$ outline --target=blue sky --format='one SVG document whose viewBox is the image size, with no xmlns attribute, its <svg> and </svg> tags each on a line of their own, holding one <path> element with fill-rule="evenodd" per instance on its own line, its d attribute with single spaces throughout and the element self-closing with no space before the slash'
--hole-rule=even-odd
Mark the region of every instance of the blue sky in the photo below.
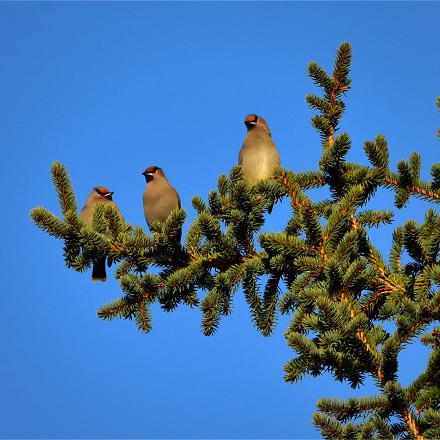
<svg viewBox="0 0 440 440">
<path fill-rule="evenodd" d="M 440 2 L 411 2 L 186 3 L 105 3 L 11 3 L 0 3 L 1 88 L 0 175 L 5 209 L 0 221 L 4 233 L 0 254 L 3 279 L 1 306 L 2 361 L 0 365 L 0 436 L 11 438 L 136 438 L 319 438 L 310 421 L 317 399 L 328 396 L 343 397 L 376 393 L 371 382 L 356 392 L 326 376 L 293 385 L 284 384 L 282 367 L 293 355 L 282 338 L 288 319 L 281 318 L 275 335 L 266 339 L 257 333 L 250 322 L 249 311 L 238 293 L 233 316 L 224 319 L 216 335 L 207 339 L 200 332 L 200 312 L 182 307 L 170 315 L 153 306 L 153 333 L 143 336 L 130 321 L 101 322 L 96 316 L 97 307 L 120 296 L 117 282 L 91 283 L 88 275 L 66 270 L 62 257 L 62 243 L 42 233 L 29 221 L 29 209 L 40 204 L 59 213 L 49 174 L 50 163 L 58 159 L 67 166 L 81 207 L 93 185 L 106 185 L 115 191 L 115 199 L 128 222 L 145 226 L 141 201 L 144 183 L 141 171 L 149 165 L 161 165 L 181 196 L 190 221 L 195 217 L 190 198 L 197 194 L 203 197 L 215 187 L 217 176 L 233 166 L 246 131 L 242 121 L 249 112 L 261 114 L 268 121 L 285 167 L 298 171 L 315 168 L 320 155 L 319 137 L 310 126 L 311 115 L 303 96 L 315 90 L 305 71 L 308 62 L 315 60 L 329 69 L 339 43 L 349 41 L 353 47 L 352 87 L 341 129 L 351 135 L 353 143 L 350 159 L 365 163 L 361 145 L 381 132 L 388 139 L 392 164 L 416 150 L 422 154 L 422 175 L 428 179 L 430 166 L 439 156 L 435 132 L 440 123 L 434 102 L 439 90 L 438 21 Z M 426 361 L 427 351 L 413 346 L 400 357 L 402 383 L 408 384 Z M 410 216 L 421 220 L 427 204 L 413 200 L 396 218 L 395 227 Z M 264 230 L 281 229 L 289 216 L 286 202 L 276 207 Z M 388 252 L 392 227 L 372 235 L 383 252 Z M 390 207 L 393 198 L 386 190 L 380 192 L 374 206 Z"/>
</svg>

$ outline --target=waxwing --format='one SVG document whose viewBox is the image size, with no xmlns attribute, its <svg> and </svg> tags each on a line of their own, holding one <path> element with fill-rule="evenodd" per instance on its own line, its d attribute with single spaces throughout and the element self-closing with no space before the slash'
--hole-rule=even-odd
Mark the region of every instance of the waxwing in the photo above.
<svg viewBox="0 0 440 440">
<path fill-rule="evenodd" d="M 244 121 L 248 131 L 242 147 L 239 153 L 239 157 L 238 161 L 242 168 L 244 179 L 249 185 L 256 185 L 260 180 L 264 180 L 268 178 L 272 175 L 275 168 L 280 165 L 280 157 L 277 149 L 272 139 L 270 130 L 266 122 L 262 117 L 255 114 L 249 114 Z"/>
<path fill-rule="evenodd" d="M 157 221 L 164 222 L 173 209 L 181 208 L 180 198 L 176 190 L 170 184 L 162 169 L 156 166 L 150 166 L 142 173 L 146 180 L 146 187 L 143 193 L 143 204 L 145 219 L 150 229 L 153 222 Z M 180 230 L 179 240 L 180 242 L 181 232 Z"/>
<path fill-rule="evenodd" d="M 239 153 L 238 163 L 241 165 L 245 182 L 251 186 L 255 185 L 260 181 L 271 177 L 275 168 L 280 165 L 280 157 L 275 144 L 272 139 L 270 130 L 266 122 L 262 117 L 255 114 L 249 114 L 244 121 L 248 131 L 242 147 Z M 268 210 L 270 214 L 273 204 Z"/>
<path fill-rule="evenodd" d="M 123 220 L 121 213 L 113 201 L 111 196 L 115 193 L 103 186 L 98 186 L 93 188 L 80 214 L 80 217 L 88 227 L 92 228 L 93 222 L 94 210 L 97 203 L 101 203 L 110 204 L 114 206 Z M 105 269 L 106 257 L 100 258 L 93 264 L 92 277 L 92 281 L 106 281 L 106 267 Z M 111 263 L 109 260 L 109 267 Z"/>
</svg>

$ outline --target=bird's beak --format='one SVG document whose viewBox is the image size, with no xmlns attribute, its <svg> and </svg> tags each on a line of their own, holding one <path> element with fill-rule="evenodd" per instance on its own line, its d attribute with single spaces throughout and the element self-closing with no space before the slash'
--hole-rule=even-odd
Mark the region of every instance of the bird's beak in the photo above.
<svg viewBox="0 0 440 440">
<path fill-rule="evenodd" d="M 245 124 L 247 127 L 255 126 L 257 121 L 246 121 Z"/>
</svg>

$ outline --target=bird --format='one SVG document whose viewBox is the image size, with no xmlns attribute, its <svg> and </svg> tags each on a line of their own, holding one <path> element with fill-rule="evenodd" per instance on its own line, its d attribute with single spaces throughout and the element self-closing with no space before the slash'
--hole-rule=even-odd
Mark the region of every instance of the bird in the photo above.
<svg viewBox="0 0 440 440">
<path fill-rule="evenodd" d="M 280 165 L 280 157 L 276 146 L 272 139 L 271 132 L 267 123 L 264 118 L 255 114 L 250 114 L 243 120 L 247 128 L 247 134 L 239 153 L 238 162 L 242 169 L 244 181 L 251 186 L 256 185 L 259 181 L 267 179 L 272 176 L 274 169 Z M 272 208 L 271 206 L 268 211 L 271 212 Z"/>
<path fill-rule="evenodd" d="M 92 190 L 88 197 L 86 202 L 80 213 L 80 217 L 88 227 L 92 228 L 95 207 L 97 203 L 102 203 L 114 205 L 122 220 L 123 218 L 112 198 L 114 192 L 109 190 L 106 186 L 95 186 Z M 92 278 L 93 281 L 106 281 L 106 270 L 105 265 L 106 261 L 106 257 L 100 257 L 93 263 Z M 109 267 L 111 263 L 109 259 Z"/>
<path fill-rule="evenodd" d="M 164 222 L 172 211 L 175 209 L 181 208 L 181 202 L 178 192 L 172 187 L 164 173 L 163 169 L 157 166 L 148 166 L 142 174 L 145 178 L 146 182 L 146 187 L 143 193 L 143 205 L 145 218 L 150 230 L 153 223 L 157 221 Z M 181 229 L 178 237 L 179 243 L 181 236 Z"/>
<path fill-rule="evenodd" d="M 267 123 L 262 117 L 255 114 L 249 114 L 244 121 L 248 131 L 246 138 L 240 151 L 238 161 L 242 168 L 244 180 L 251 186 L 256 185 L 259 181 L 267 179 L 272 175 L 275 168 L 280 165 L 280 157 L 276 146 L 271 137 L 271 132 Z"/>
</svg>

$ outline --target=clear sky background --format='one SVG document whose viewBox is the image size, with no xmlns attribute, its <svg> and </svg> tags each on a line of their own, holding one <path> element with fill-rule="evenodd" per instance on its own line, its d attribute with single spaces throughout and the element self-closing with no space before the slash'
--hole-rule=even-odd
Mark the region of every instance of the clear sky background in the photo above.
<svg viewBox="0 0 440 440">
<path fill-rule="evenodd" d="M 340 129 L 350 133 L 354 146 L 348 158 L 365 163 L 362 144 L 380 132 L 388 138 L 392 165 L 417 150 L 423 155 L 423 177 L 428 178 L 431 164 L 439 159 L 436 131 L 440 124 L 434 98 L 440 94 L 439 3 L 406 2 L 194 3 L 85 3 L 5 3 L 0 3 L 0 143 L 2 200 L 1 289 L 0 436 L 11 438 L 134 438 L 320 438 L 310 421 L 317 399 L 330 396 L 343 397 L 375 394 L 372 381 L 356 392 L 326 375 L 294 385 L 284 383 L 282 366 L 295 355 L 286 345 L 283 334 L 289 319 L 282 317 L 272 338 L 263 338 L 253 327 L 241 293 L 236 296 L 234 315 L 223 319 L 218 333 L 207 339 L 200 332 L 201 312 L 181 306 L 175 313 L 164 313 L 157 305 L 153 307 L 153 333 L 142 335 L 131 321 L 102 322 L 95 315 L 101 305 L 120 296 L 119 286 L 111 277 L 107 283 L 91 283 L 90 273 L 80 274 L 65 268 L 62 256 L 62 243 L 39 231 L 29 218 L 29 209 L 40 204 L 59 214 L 59 209 L 49 173 L 51 163 L 58 159 L 68 167 L 81 208 L 93 185 L 107 185 L 128 222 L 145 226 L 141 199 L 145 182 L 140 173 L 149 165 L 161 165 L 180 194 L 189 217 L 185 230 L 195 214 L 190 202 L 193 195 L 207 196 L 221 173 L 227 173 L 235 162 L 246 132 L 243 120 L 248 113 L 260 113 L 268 121 L 285 167 L 295 170 L 315 169 L 320 155 L 319 137 L 309 124 L 312 113 L 304 103 L 305 94 L 316 90 L 306 74 L 307 63 L 313 60 L 331 68 L 337 47 L 345 40 L 353 45 L 352 87 Z M 422 370 L 428 353 L 418 345 L 400 355 L 400 379 L 405 386 Z M 410 216 L 421 220 L 428 204 L 414 201 L 396 217 L 395 225 L 373 235 L 377 245 L 387 254 L 392 229 Z M 289 215 L 288 203 L 276 206 L 264 230 L 282 229 Z M 393 199 L 389 191 L 379 191 L 375 207 L 390 207 Z"/>
</svg>

